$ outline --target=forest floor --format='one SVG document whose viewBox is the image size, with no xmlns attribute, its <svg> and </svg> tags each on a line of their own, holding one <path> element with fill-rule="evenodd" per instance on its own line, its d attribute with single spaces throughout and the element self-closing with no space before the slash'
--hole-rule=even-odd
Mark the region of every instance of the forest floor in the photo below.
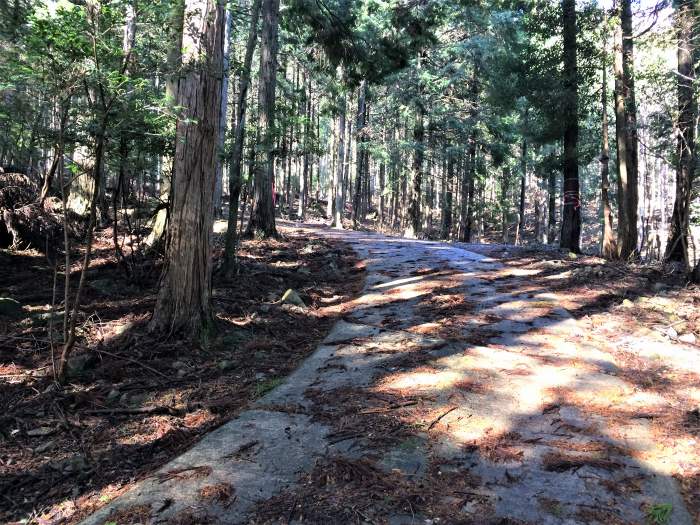
<svg viewBox="0 0 700 525">
<path fill-rule="evenodd" d="M 36 251 L 0 252 L 3 279 L 0 295 L 15 298 L 23 309 L 13 313 L 6 302 L 0 315 L 0 485 L 0 523 L 18 522 L 44 524 L 75 523 L 192 446 L 204 435 L 239 414 L 250 403 L 275 387 L 315 349 L 343 312 L 343 305 L 362 289 L 363 271 L 354 254 L 345 243 L 282 228 L 283 240 L 243 241 L 239 253 L 239 273 L 231 282 L 214 277 L 214 303 L 218 332 L 204 346 L 193 346 L 174 340 L 157 340 L 148 334 L 145 325 L 154 305 L 160 268 L 147 259 L 142 262 L 138 281 L 128 280 L 114 258 L 109 231 L 100 231 L 80 313 L 79 344 L 69 362 L 69 383 L 60 389 L 53 380 L 49 326 L 53 273 L 47 258 Z M 281 304 L 279 300 L 287 288 L 295 290 L 306 305 Z M 54 320 L 54 340 L 60 340 L 61 316 Z M 78 281 L 79 263 L 73 265 L 73 286 Z M 221 236 L 216 235 L 217 255 L 221 253 Z"/>
<path fill-rule="evenodd" d="M 342 304 L 343 316 L 316 351 L 288 379 L 181 456 L 88 519 L 85 524 L 148 522 L 179 523 L 459 523 L 606 524 L 649 523 L 690 524 L 700 522 L 700 349 L 695 338 L 700 331 L 700 294 L 653 267 L 614 265 L 592 257 L 571 257 L 558 251 L 481 245 L 454 245 L 307 226 L 298 231 L 351 244 L 367 268 L 363 294 Z"/>
</svg>

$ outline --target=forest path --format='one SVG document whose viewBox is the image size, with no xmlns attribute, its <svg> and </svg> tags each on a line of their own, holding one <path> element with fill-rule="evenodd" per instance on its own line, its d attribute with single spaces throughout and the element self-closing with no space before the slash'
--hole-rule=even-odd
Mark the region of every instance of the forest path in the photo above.
<svg viewBox="0 0 700 525">
<path fill-rule="evenodd" d="M 668 524 L 692 524 L 661 446 L 657 446 L 648 418 L 639 408 L 666 402 L 622 379 L 618 364 L 607 350 L 581 338 L 582 327 L 560 304 L 558 295 L 529 285 L 530 275 L 453 245 L 305 226 L 308 231 L 349 242 L 367 266 L 364 294 L 347 304 L 347 313 L 313 355 L 281 385 L 235 419 L 211 433 L 189 451 L 83 522 L 104 524 L 111 512 L 151 514 L 154 522 L 202 522 L 207 517 L 225 523 L 274 522 L 342 523 L 363 522 L 401 524 L 442 522 L 569 524 L 580 523 L 644 523 L 651 512 L 671 512 Z M 221 487 L 233 487 L 233 500 L 216 499 Z"/>
</svg>

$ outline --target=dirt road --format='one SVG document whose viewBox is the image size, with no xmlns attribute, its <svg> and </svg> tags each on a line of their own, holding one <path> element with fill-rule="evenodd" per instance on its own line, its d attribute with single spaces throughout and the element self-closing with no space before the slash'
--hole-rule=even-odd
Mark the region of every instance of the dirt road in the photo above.
<svg viewBox="0 0 700 525">
<path fill-rule="evenodd" d="M 393 238 L 376 234 L 314 229 L 350 243 L 367 264 L 366 288 L 312 357 L 283 383 L 238 417 L 206 437 L 197 446 L 84 522 L 92 524 L 131 514 L 160 521 L 213 519 L 225 523 L 276 522 L 335 523 L 523 523 L 546 524 L 659 522 L 682 525 L 694 523 L 672 475 L 680 468 L 697 468 L 698 459 L 692 435 L 670 448 L 656 437 L 653 420 L 676 406 L 672 398 L 628 380 L 622 364 L 606 343 L 586 336 L 587 327 L 561 306 L 566 301 L 535 281 L 540 270 L 508 267 L 454 245 Z M 700 356 L 697 347 L 679 348 L 667 362 L 669 371 L 695 367 Z"/>
</svg>

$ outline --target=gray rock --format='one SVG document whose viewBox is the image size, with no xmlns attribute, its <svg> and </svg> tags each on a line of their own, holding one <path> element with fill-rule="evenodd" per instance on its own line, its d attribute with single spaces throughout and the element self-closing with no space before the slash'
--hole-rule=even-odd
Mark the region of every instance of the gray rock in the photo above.
<svg viewBox="0 0 700 525">
<path fill-rule="evenodd" d="M 109 391 L 109 392 L 105 400 L 109 403 L 114 403 L 118 401 L 121 395 L 121 393 L 118 389 L 114 388 Z"/>
<path fill-rule="evenodd" d="M 46 442 L 45 442 L 34 449 L 34 453 L 39 454 L 44 453 L 54 448 L 55 446 L 55 442 L 54 440 L 50 440 Z"/>
<path fill-rule="evenodd" d="M 57 430 L 53 427 L 39 427 L 34 429 L 27 431 L 27 436 L 33 437 L 46 436 L 52 434 Z"/>
<path fill-rule="evenodd" d="M 88 464 L 84 457 L 79 455 L 67 459 L 60 463 L 60 469 L 65 473 L 78 473 L 84 470 L 88 469 Z"/>
<path fill-rule="evenodd" d="M 23 316 L 24 312 L 22 306 L 20 302 L 12 298 L 8 297 L 0 297 L 0 317 L 18 318 Z"/>
<path fill-rule="evenodd" d="M 66 363 L 66 372 L 68 377 L 72 377 L 74 378 L 82 375 L 91 367 L 94 362 L 94 356 L 89 354 L 82 354 L 80 355 L 74 356 L 68 359 Z"/>
<path fill-rule="evenodd" d="M 229 360 L 221 360 L 217 365 L 218 368 L 222 371 L 227 371 L 232 369 L 235 367 L 235 363 L 233 361 Z"/>
<path fill-rule="evenodd" d="M 128 405 L 132 406 L 139 406 L 143 405 L 148 398 L 148 394 L 133 394 L 128 397 Z"/>
<path fill-rule="evenodd" d="M 694 333 L 689 332 L 683 334 L 678 337 L 678 341 L 685 343 L 694 344 L 696 343 L 697 339 Z"/>
<path fill-rule="evenodd" d="M 283 304 L 290 304 L 296 306 L 302 307 L 306 307 L 304 302 L 295 290 L 289 288 L 284 294 L 280 302 Z"/>
</svg>

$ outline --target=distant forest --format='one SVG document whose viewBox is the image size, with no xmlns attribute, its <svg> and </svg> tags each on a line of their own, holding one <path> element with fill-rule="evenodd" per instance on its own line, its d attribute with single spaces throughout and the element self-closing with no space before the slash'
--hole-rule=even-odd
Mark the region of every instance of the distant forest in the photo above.
<svg viewBox="0 0 700 525">
<path fill-rule="evenodd" d="M 275 0 L 43 1 L 0 1 L 4 23 L 0 43 L 0 199 L 5 225 L 0 235 L 5 246 L 30 246 L 70 253 L 71 231 L 81 231 L 83 271 L 89 266 L 95 229 L 112 228 L 114 254 L 129 274 L 146 254 L 162 255 L 166 262 L 152 328 L 169 331 L 185 327 L 198 331 L 206 324 L 212 267 L 211 230 L 214 219 L 224 219 L 228 226 L 221 270 L 233 274 L 238 236 L 276 236 L 276 219 L 323 219 L 340 228 L 369 228 L 429 239 L 526 244 L 553 244 L 576 254 L 582 250 L 625 261 L 661 261 L 698 278 L 697 230 L 700 219 L 696 183 L 697 70 L 697 11 L 693 1 L 600 4 L 573 0 L 501 2 L 338 0 Z"/>
</svg>

